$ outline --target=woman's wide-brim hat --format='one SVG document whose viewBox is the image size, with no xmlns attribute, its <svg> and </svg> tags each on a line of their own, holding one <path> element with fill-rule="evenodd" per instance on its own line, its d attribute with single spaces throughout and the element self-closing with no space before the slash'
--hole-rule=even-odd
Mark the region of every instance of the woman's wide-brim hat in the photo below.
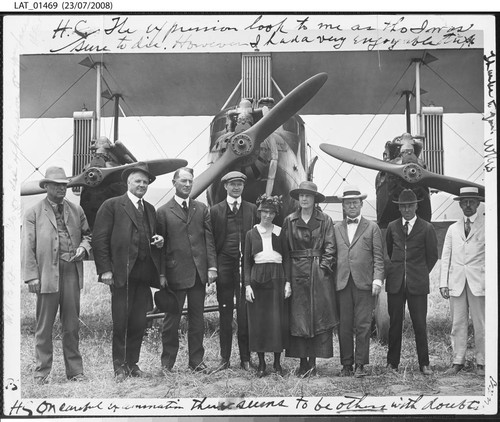
<svg viewBox="0 0 500 422">
<path fill-rule="evenodd" d="M 161 312 L 173 314 L 178 314 L 180 311 L 179 303 L 176 295 L 171 289 L 167 287 L 168 288 L 162 288 L 154 293 L 154 301 L 156 306 Z"/>
<path fill-rule="evenodd" d="M 50 183 L 67 184 L 70 182 L 66 176 L 64 169 L 61 167 L 52 166 L 47 169 L 45 174 L 45 178 L 44 178 L 39 181 L 39 185 L 43 190 L 45 187 L 45 183 Z"/>
<path fill-rule="evenodd" d="M 404 204 L 411 204 L 419 202 L 423 200 L 424 199 L 418 199 L 415 193 L 410 189 L 404 189 L 400 194 L 397 201 L 393 200 L 392 202 L 399 205 Z"/>
<path fill-rule="evenodd" d="M 341 200 L 350 199 L 358 199 L 363 200 L 367 198 L 367 194 L 361 194 L 361 193 L 358 187 L 353 185 L 346 185 L 343 190 L 343 194 L 340 198 Z"/>
<path fill-rule="evenodd" d="M 315 196 L 315 202 L 322 202 L 325 200 L 325 196 L 319 192 L 316 184 L 310 181 L 305 181 L 300 183 L 299 188 L 290 191 L 290 196 L 294 199 L 299 200 L 299 194 L 307 194 Z"/>
<path fill-rule="evenodd" d="M 484 197 L 479 195 L 479 189 L 476 187 L 464 187 L 460 189 L 460 193 L 459 196 L 454 198 L 455 201 L 458 201 L 462 199 L 476 199 L 480 201 L 484 201 Z"/>
<path fill-rule="evenodd" d="M 141 172 L 147 175 L 149 179 L 149 183 L 153 183 L 156 178 L 156 176 L 155 176 L 149 172 L 149 168 L 147 164 L 143 162 L 139 162 L 134 165 L 127 168 L 122 172 L 122 181 L 127 182 L 128 177 L 131 173 L 136 172 Z"/>
</svg>

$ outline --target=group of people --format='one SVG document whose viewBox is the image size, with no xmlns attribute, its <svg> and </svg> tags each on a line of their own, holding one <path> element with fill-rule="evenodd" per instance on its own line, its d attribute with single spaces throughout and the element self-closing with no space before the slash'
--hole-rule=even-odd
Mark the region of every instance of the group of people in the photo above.
<svg viewBox="0 0 500 422">
<path fill-rule="evenodd" d="M 23 280 L 37 297 L 36 312 L 34 381 L 38 384 L 46 383 L 52 364 L 52 329 L 59 308 L 67 379 L 75 381 L 85 380 L 79 345 L 80 290 L 83 286 L 83 260 L 92 249 L 99 281 L 110 286 L 113 328 L 112 355 L 115 380 L 120 383 L 128 377 L 148 377 L 138 366 L 141 346 L 147 324 L 146 314 L 151 308 L 151 286 L 159 289 L 155 295 L 156 304 L 163 311 L 161 367 L 165 373 L 172 372 L 178 352 L 181 312 L 187 297 L 189 369 L 193 371 L 207 373 L 229 369 L 233 332 L 233 313 L 236 305 L 238 344 L 241 370 L 250 371 L 252 351 L 258 355 L 257 377 L 266 375 L 265 353 L 273 353 L 273 371 L 282 376 L 281 355 L 299 359 L 295 373 L 301 377 L 317 374 L 316 358 L 333 358 L 333 331 L 338 330 L 342 376 L 367 376 L 373 308 L 385 281 L 390 321 L 387 370 L 397 370 L 400 360 L 404 314 L 407 303 L 414 330 L 419 367 L 423 375 L 431 375 L 426 324 L 429 275 L 438 259 L 437 239 L 433 226 L 416 215 L 419 200 L 411 189 L 402 190 L 397 202 L 402 217 L 389 224 L 386 233 L 387 257 L 378 224 L 360 215 L 366 195 L 354 186 L 346 186 L 341 196 L 344 219 L 336 224 L 318 205 L 325 199 L 313 182 L 305 181 L 288 194 L 298 202 L 299 208 L 285 218 L 281 228 L 272 222 L 282 209 L 282 196 L 260 195 L 255 205 L 242 199 L 247 176 L 233 170 L 221 178 L 228 197 L 210 208 L 190 197 L 194 176 L 191 168 L 180 168 L 173 175 L 174 197 L 157 210 L 143 198 L 155 177 L 144 162 L 123 170 L 122 179 L 127 185 L 127 193 L 107 200 L 99 208 L 91 234 L 83 209 L 65 199 L 68 180 L 62 168 L 50 167 L 40 185 L 48 195 L 25 213 L 22 230 L 22 260 Z M 458 198 L 465 218 L 449 227 L 443 247 L 440 288 L 442 298 L 449 299 L 453 326 L 451 336 L 454 353 L 450 374 L 457 374 L 465 365 L 469 309 L 474 323 L 477 372 L 484 374 L 484 259 L 485 247 L 484 218 L 476 212 L 482 199 L 476 188 L 462 188 Z M 204 361 L 204 306 L 206 285 L 216 283 L 219 316 L 220 362 L 216 368 L 209 369 Z"/>
</svg>

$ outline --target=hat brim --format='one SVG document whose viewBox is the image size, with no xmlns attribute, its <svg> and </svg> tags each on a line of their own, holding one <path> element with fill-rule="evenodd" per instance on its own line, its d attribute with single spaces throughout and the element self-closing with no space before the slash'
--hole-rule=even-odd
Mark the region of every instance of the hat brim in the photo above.
<svg viewBox="0 0 500 422">
<path fill-rule="evenodd" d="M 455 201 L 459 201 L 463 199 L 476 199 L 482 202 L 483 200 L 484 202 L 485 198 L 481 196 L 475 195 L 467 195 L 465 196 L 461 196 L 453 198 Z"/>
<path fill-rule="evenodd" d="M 367 194 L 362 194 L 360 195 L 348 195 L 340 197 L 341 200 L 352 199 L 358 199 L 363 200 L 367 198 Z"/>
<path fill-rule="evenodd" d="M 44 183 L 49 183 L 66 184 L 66 186 L 69 182 L 69 180 L 65 179 L 45 179 L 47 178 L 40 180 L 39 184 L 40 188 L 45 189 L 44 185 L 46 184 Z"/>
<path fill-rule="evenodd" d="M 417 203 L 423 201 L 423 199 L 418 199 L 414 201 L 403 201 L 401 202 L 393 200 L 392 202 L 399 205 L 404 204 L 412 204 Z"/>
<path fill-rule="evenodd" d="M 180 311 L 179 303 L 175 294 L 171 289 L 167 288 L 162 288 L 154 293 L 154 301 L 156 306 L 161 312 L 174 314 L 178 314 Z"/>
<path fill-rule="evenodd" d="M 143 169 L 135 167 L 131 167 L 124 170 L 123 169 L 122 176 L 122 181 L 127 182 L 128 177 L 131 173 L 136 172 L 140 172 L 146 175 L 149 179 L 149 183 L 151 183 L 155 181 L 156 180 L 156 176 L 155 176 Z"/>
<path fill-rule="evenodd" d="M 228 183 L 232 181 L 240 181 L 244 183 L 246 182 L 246 179 L 245 179 L 241 177 L 233 177 L 235 178 L 231 178 L 226 180 L 221 181 L 225 184 Z"/>
<path fill-rule="evenodd" d="M 311 195 L 315 197 L 315 202 L 323 202 L 326 198 L 324 195 L 318 192 L 312 190 L 306 189 L 301 188 L 303 189 L 297 188 L 299 189 L 294 189 L 290 191 L 290 195 L 293 199 L 298 200 L 299 200 L 299 195 L 302 194 L 307 194 Z"/>
</svg>

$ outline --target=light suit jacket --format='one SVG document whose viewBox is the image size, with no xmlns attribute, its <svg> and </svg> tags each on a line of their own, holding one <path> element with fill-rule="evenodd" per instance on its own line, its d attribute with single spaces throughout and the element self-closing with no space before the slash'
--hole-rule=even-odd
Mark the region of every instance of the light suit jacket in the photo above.
<svg viewBox="0 0 500 422">
<path fill-rule="evenodd" d="M 334 224 L 337 253 L 337 276 L 336 287 L 337 291 L 342 290 L 346 287 L 351 272 L 356 287 L 362 290 L 371 290 L 373 279 L 384 280 L 384 260 L 382 236 L 380 229 L 376 223 L 368 220 L 364 217 L 360 217 L 360 221 L 351 244 L 349 241 L 347 230 L 347 224 L 345 219 L 340 223 Z"/>
<path fill-rule="evenodd" d="M 197 272 L 203 284 L 208 282 L 208 268 L 217 268 L 216 254 L 209 212 L 206 205 L 193 199 L 189 200 L 189 208 L 187 216 L 179 204 L 173 198 L 157 210 L 158 226 L 158 233 L 164 237 L 165 243 L 161 253 L 161 273 L 166 276 L 169 287 L 175 290 L 186 289 L 194 286 Z"/>
<path fill-rule="evenodd" d="M 466 279 L 473 295 L 478 296 L 485 296 L 485 238 L 484 215 L 479 215 L 471 226 L 471 230 L 467 238 L 465 237 L 464 218 L 461 219 L 449 227 L 444 242 L 441 260 L 441 269 L 440 288 L 447 287 L 450 289 L 449 294 L 455 297 L 460 296 L 465 286 Z"/>
<path fill-rule="evenodd" d="M 40 280 L 40 293 L 54 293 L 59 291 L 59 241 L 56 217 L 48 200 L 45 198 L 28 210 L 24 216 L 22 230 L 22 273 L 24 282 L 36 279 Z M 91 233 L 83 209 L 78 205 L 64 199 L 64 219 L 74 251 L 81 246 L 90 254 L 91 246 Z M 83 261 L 75 262 L 78 273 L 80 290 L 83 287 Z"/>
</svg>

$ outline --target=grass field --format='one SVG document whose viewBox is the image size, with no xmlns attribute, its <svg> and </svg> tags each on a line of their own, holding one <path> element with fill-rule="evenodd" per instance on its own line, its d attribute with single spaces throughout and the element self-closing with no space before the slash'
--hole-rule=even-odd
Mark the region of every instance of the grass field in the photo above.
<svg viewBox="0 0 500 422">
<path fill-rule="evenodd" d="M 109 288 L 97 282 L 93 263 L 87 262 L 85 267 L 86 281 L 81 300 L 80 350 L 83 356 L 85 374 L 89 381 L 77 383 L 68 382 L 65 376 L 60 337 L 60 326 L 57 322 L 54 332 L 54 363 L 48 384 L 41 388 L 33 383 L 34 353 L 35 295 L 29 293 L 23 285 L 21 297 L 21 374 L 22 396 L 28 398 L 82 397 L 87 398 L 155 398 L 204 397 L 266 397 L 337 396 L 355 393 L 382 396 L 427 394 L 431 395 L 483 395 L 485 380 L 474 373 L 473 337 L 471 326 L 465 370 L 455 377 L 445 376 L 443 372 L 449 367 L 451 357 L 449 304 L 439 295 L 438 286 L 439 261 L 431 275 L 432 283 L 429 299 L 428 322 L 430 360 L 435 374 L 429 377 L 421 375 L 417 362 L 412 326 L 408 314 L 405 322 L 400 370 L 396 374 L 385 371 L 387 347 L 372 338 L 370 354 L 369 376 L 360 379 L 339 377 L 340 366 L 338 340 L 334 335 L 334 357 L 330 359 L 318 359 L 318 376 L 302 379 L 295 376 L 293 372 L 298 365 L 298 359 L 282 358 L 282 365 L 285 372 L 283 378 L 272 373 L 258 380 L 253 371 L 247 373 L 239 369 L 239 359 L 236 342 L 233 341 L 232 367 L 228 370 L 206 375 L 191 373 L 187 368 L 187 324 L 183 316 L 179 353 L 173 373 L 165 376 L 160 370 L 161 338 L 161 320 L 155 320 L 143 343 L 139 365 L 141 369 L 150 373 L 153 377 L 146 379 L 128 379 L 120 384 L 115 383 L 112 369 L 111 346 L 112 327 Z M 218 312 L 205 313 L 205 361 L 209 367 L 215 367 L 219 361 Z M 210 304 L 217 303 L 212 285 L 205 303 Z M 272 368 L 272 355 L 268 354 L 268 368 Z M 254 354 L 253 361 L 258 361 Z"/>
</svg>

